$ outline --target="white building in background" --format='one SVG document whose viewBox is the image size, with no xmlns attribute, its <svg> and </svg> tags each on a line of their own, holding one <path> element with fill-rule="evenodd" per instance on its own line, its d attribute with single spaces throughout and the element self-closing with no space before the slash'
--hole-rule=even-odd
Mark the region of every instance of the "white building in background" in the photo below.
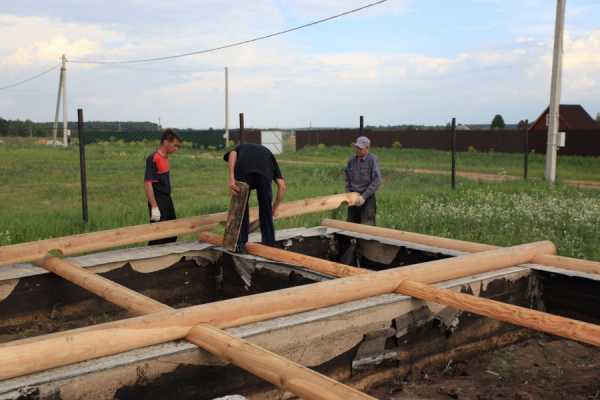
<svg viewBox="0 0 600 400">
<path fill-rule="evenodd" d="M 283 151 L 283 131 L 277 130 L 261 130 L 261 144 L 266 147 L 275 155 L 281 154 Z"/>
</svg>

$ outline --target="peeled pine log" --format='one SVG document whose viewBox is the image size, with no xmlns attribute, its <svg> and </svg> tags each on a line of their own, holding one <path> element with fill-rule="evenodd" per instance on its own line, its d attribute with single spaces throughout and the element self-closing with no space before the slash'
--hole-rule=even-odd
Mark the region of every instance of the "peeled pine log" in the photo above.
<svg viewBox="0 0 600 400">
<path fill-rule="evenodd" d="M 103 250 L 116 247 L 174 236 L 213 229 L 220 220 L 218 213 L 206 216 L 186 218 L 177 220 L 146 224 L 68 236 L 0 247 L 0 265 L 34 261 L 45 257 L 48 253 L 56 252 L 64 256 Z"/>
<path fill-rule="evenodd" d="M 245 247 L 246 251 L 253 255 L 298 266 L 305 267 L 318 272 L 340 277 L 356 275 L 362 273 L 370 273 L 370 270 L 353 267 L 343 264 L 297 253 L 259 244 L 259 243 L 248 242 Z M 223 236 L 218 235 L 210 232 L 200 232 L 197 236 L 200 241 L 219 246 L 223 246 Z"/>
<path fill-rule="evenodd" d="M 458 272 L 452 267 L 444 271 L 434 271 L 421 270 L 419 264 L 403 268 L 405 277 L 396 288 L 396 292 L 423 300 L 430 301 L 510 323 L 520 326 L 593 345 L 600 346 L 600 326 L 496 301 L 465 294 L 457 293 L 451 290 L 438 288 L 423 283 L 429 283 L 456 278 L 457 273 L 462 276 L 466 276 L 463 271 Z M 290 263 L 316 271 L 340 277 L 370 273 L 371 271 L 279 249 L 255 243 L 248 243 L 246 249 L 250 254 L 282 262 Z M 223 239 L 219 236 L 208 232 L 198 233 L 199 239 L 218 246 Z"/>
<path fill-rule="evenodd" d="M 287 359 L 253 344 L 230 335 L 226 332 L 208 325 L 197 325 L 190 330 L 186 339 L 215 355 L 236 365 L 273 384 L 294 394 L 303 399 L 341 400 L 370 399 L 374 398 L 360 391 Z"/>
<path fill-rule="evenodd" d="M 359 233 L 399 240 L 431 246 L 443 248 L 470 253 L 474 253 L 484 251 L 496 249 L 498 246 L 465 241 L 440 237 L 399 230 L 368 225 L 359 224 L 343 221 L 331 219 L 323 219 L 321 225 L 328 227 Z"/>
<path fill-rule="evenodd" d="M 251 323 L 394 292 L 406 276 L 406 267 L 392 269 L 248 296 L 176 310 L 160 312 L 145 316 L 27 339 L 0 344 L 0 379 L 6 379 L 56 367 L 178 339 L 184 338 L 193 326 L 205 323 L 221 329 Z M 445 280 L 525 263 L 536 255 L 556 251 L 551 242 L 540 242 L 418 264 L 411 271 L 411 277 Z"/>
<path fill-rule="evenodd" d="M 550 241 L 542 241 L 505 248 L 498 248 L 492 251 L 482 252 L 462 256 L 443 259 L 402 267 L 390 269 L 382 272 L 394 271 L 394 279 L 401 279 L 408 278 L 419 282 L 430 283 L 440 282 L 495 270 L 506 267 L 526 263 L 538 254 L 555 252 L 555 247 Z M 367 274 L 372 275 L 372 271 L 326 260 L 255 243 L 248 242 L 245 249 L 251 254 L 272 260 L 288 263 L 335 276 L 342 277 Z M 222 242 L 222 236 L 207 232 L 201 232 L 197 235 L 199 240 L 219 246 Z"/>
<path fill-rule="evenodd" d="M 404 280 L 399 284 L 397 292 L 423 300 L 445 305 L 516 325 L 600 347 L 600 325 L 593 324 L 513 305 L 450 290 L 435 287 L 410 280 Z"/>
<path fill-rule="evenodd" d="M 172 308 L 159 302 L 121 285 L 102 276 L 57 257 L 48 256 L 33 263 L 61 277 L 70 282 L 95 294 L 111 303 L 119 306 L 125 309 L 134 315 L 142 315 L 164 311 L 173 309 Z"/>
<path fill-rule="evenodd" d="M 275 216 L 276 219 L 290 217 L 307 214 L 327 211 L 336 209 L 345 203 L 348 204 L 355 204 L 360 194 L 355 192 L 351 192 L 334 195 L 312 198 L 284 203 L 280 205 Z M 258 208 L 256 207 L 250 210 L 250 219 L 253 220 L 258 218 Z"/>
<path fill-rule="evenodd" d="M 328 219 L 324 219 L 321 224 L 328 227 L 359 233 L 399 240 L 470 253 L 474 253 L 499 248 L 498 246 L 445 238 L 422 234 L 392 229 L 359 224 L 336 220 Z M 587 273 L 600 274 L 600 262 L 559 256 L 551 254 L 540 254 L 530 261 L 533 263 Z"/>
<path fill-rule="evenodd" d="M 191 328 L 185 339 L 219 357 L 234 364 L 259 377 L 281 388 L 306 399 L 324 400 L 335 399 L 360 399 L 365 400 L 374 398 L 359 391 L 269 351 L 209 325 L 201 324 Z M 174 309 L 121 285 L 66 261 L 56 257 L 45 257 L 36 264 L 91 292 L 108 301 L 138 315 L 149 314 L 162 311 L 173 311 Z"/>
<path fill-rule="evenodd" d="M 44 258 L 48 253 L 57 252 L 64 256 L 109 249 L 116 247 L 169 237 L 210 230 L 218 223 L 226 221 L 228 212 L 222 212 L 207 215 L 133 226 L 31 242 L 0 247 L 0 265 L 10 264 L 33 261 Z M 283 203 L 280 206 L 276 218 L 281 218 L 336 209 L 343 203 L 354 204 L 358 196 L 358 193 L 344 193 L 335 195 L 319 197 Z M 258 208 L 252 208 L 250 214 L 253 219 L 257 218 Z"/>
<path fill-rule="evenodd" d="M 600 275 L 600 262 L 555 255 L 537 255 L 532 261 L 532 263 L 575 271 Z"/>
</svg>

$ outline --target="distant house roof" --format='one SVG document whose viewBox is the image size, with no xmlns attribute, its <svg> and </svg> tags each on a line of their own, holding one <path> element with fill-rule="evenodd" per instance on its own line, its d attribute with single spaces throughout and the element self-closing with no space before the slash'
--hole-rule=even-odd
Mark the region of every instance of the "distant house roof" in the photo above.
<svg viewBox="0 0 600 400">
<path fill-rule="evenodd" d="M 559 130 L 576 129 L 592 129 L 600 127 L 598 123 L 593 119 L 581 105 L 567 105 L 561 104 L 559 110 Z M 539 116 L 529 129 L 529 131 L 547 131 L 547 117 L 549 108 L 546 108 L 544 112 Z"/>
</svg>

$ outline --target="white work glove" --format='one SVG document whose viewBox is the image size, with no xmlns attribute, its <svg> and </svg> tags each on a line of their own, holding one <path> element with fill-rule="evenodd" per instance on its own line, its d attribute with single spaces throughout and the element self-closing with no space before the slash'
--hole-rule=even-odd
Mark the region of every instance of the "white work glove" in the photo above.
<svg viewBox="0 0 600 400">
<path fill-rule="evenodd" d="M 365 201 L 365 199 L 361 196 L 359 196 L 356 201 L 355 204 L 355 206 L 360 207 L 364 205 Z"/>
<path fill-rule="evenodd" d="M 161 214 L 159 208 L 157 207 L 152 207 L 151 212 L 151 216 L 150 221 L 153 222 L 159 222 L 161 218 Z"/>
</svg>

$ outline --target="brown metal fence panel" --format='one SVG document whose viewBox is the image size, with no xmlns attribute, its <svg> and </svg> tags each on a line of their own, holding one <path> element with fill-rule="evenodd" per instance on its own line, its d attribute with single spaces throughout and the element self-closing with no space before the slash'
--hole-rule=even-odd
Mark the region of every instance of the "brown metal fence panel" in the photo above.
<svg viewBox="0 0 600 400">
<path fill-rule="evenodd" d="M 244 129 L 243 131 L 244 139 L 244 143 L 261 144 L 261 131 L 257 129 Z M 234 129 L 229 131 L 229 136 L 230 140 L 236 144 L 240 144 L 240 129 Z"/>
<path fill-rule="evenodd" d="M 565 147 L 559 149 L 558 155 L 600 156 L 600 129 L 580 129 L 576 130 L 566 130 L 566 136 Z M 535 150 L 535 152 L 545 154 L 546 150 L 546 144 L 547 136 L 546 132 L 530 132 L 529 136 L 530 144 L 530 149 Z"/>
<path fill-rule="evenodd" d="M 363 134 L 371 139 L 373 147 L 395 147 L 450 150 L 450 131 L 441 129 L 433 130 L 373 130 L 365 129 Z M 523 153 L 524 130 L 518 129 L 498 129 L 496 130 L 457 130 L 457 151 L 466 151 L 473 150 L 485 152 L 492 151 L 510 153 Z M 301 149 L 307 146 L 316 146 L 320 144 L 327 146 L 349 146 L 359 135 L 359 129 L 345 129 L 317 130 L 313 129 L 305 131 L 296 131 L 296 148 Z M 600 156 L 600 129 L 588 129 L 586 130 L 570 130 L 566 132 L 566 147 L 559 150 L 559 155 L 577 155 Z M 529 148 L 531 152 L 545 154 L 546 146 L 546 133 L 528 132 Z"/>
</svg>

